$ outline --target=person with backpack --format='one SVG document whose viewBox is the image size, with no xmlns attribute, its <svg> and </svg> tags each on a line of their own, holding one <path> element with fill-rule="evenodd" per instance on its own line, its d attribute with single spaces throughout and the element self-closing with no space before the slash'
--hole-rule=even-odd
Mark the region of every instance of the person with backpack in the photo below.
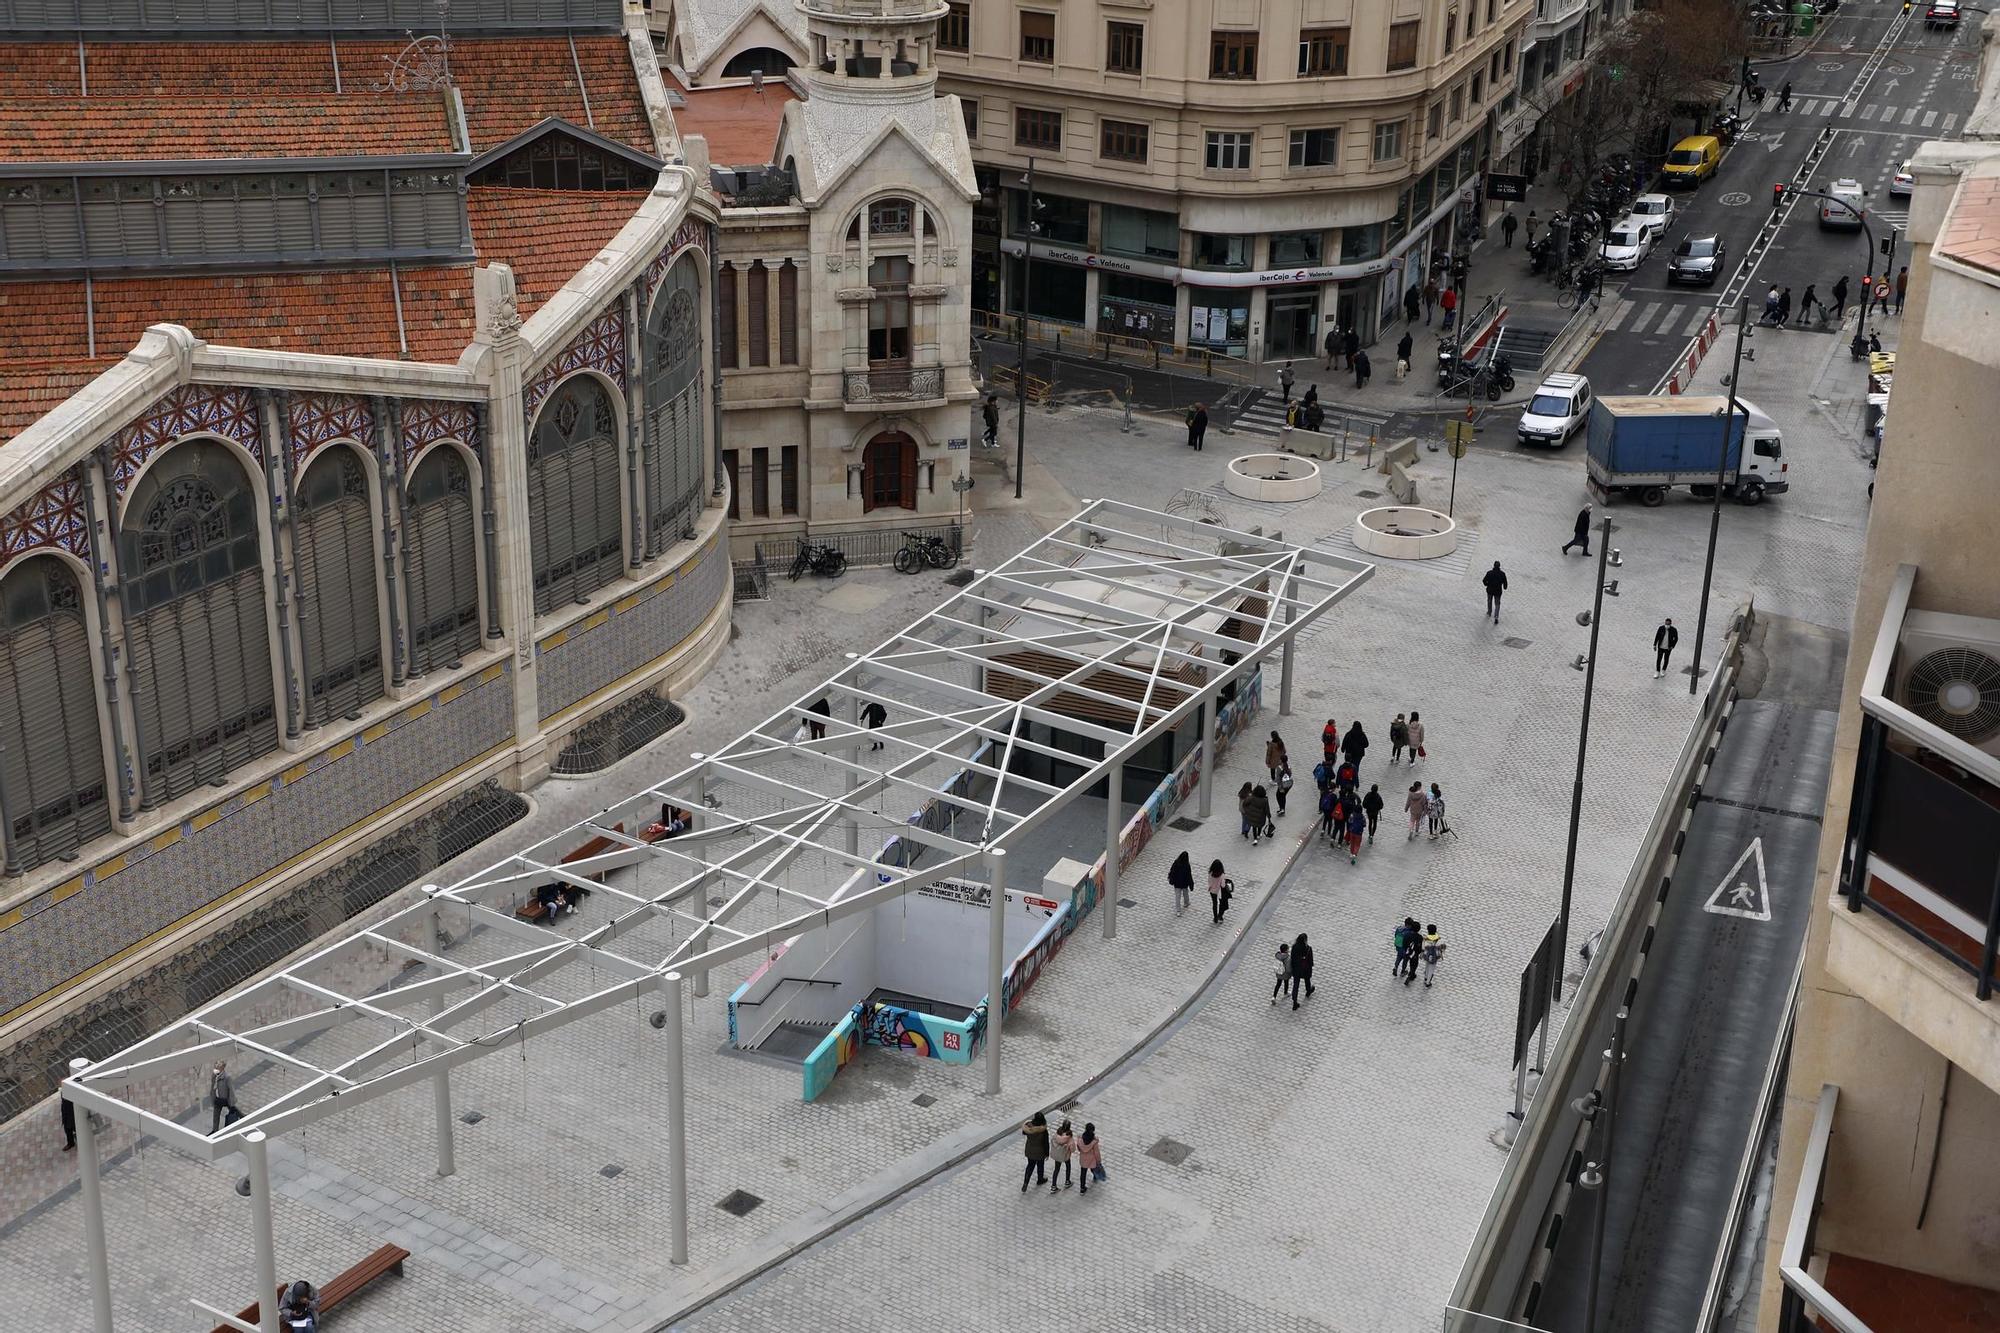
<svg viewBox="0 0 2000 1333">
<path fill-rule="evenodd" d="M 1314 766 L 1312 773 L 1317 791 L 1323 795 L 1332 783 L 1334 767 L 1325 759 Z"/>
<path fill-rule="evenodd" d="M 1190 854 L 1184 849 L 1172 864 L 1168 877 L 1170 885 L 1175 891 L 1177 916 L 1185 912 L 1190 904 L 1192 889 L 1194 885 Z"/>
<path fill-rule="evenodd" d="M 1360 803 L 1351 803 L 1348 808 L 1346 824 L 1346 842 L 1351 865 L 1358 863 L 1358 854 L 1367 826 L 1367 819 Z"/>
<path fill-rule="evenodd" d="M 1340 748 L 1341 733 L 1336 720 L 1330 717 L 1321 733 L 1323 756 L 1331 765 Z"/>
<path fill-rule="evenodd" d="M 1406 917 L 1403 925 L 1398 928 L 1394 937 L 1397 954 L 1396 963 L 1391 975 L 1406 978 L 1413 976 L 1420 949 L 1421 932 L 1414 918 Z"/>
<path fill-rule="evenodd" d="M 1369 746 L 1369 740 L 1358 717 L 1351 726 L 1342 741 L 1342 753 L 1358 774 L 1359 765 Z"/>
<path fill-rule="evenodd" d="M 1381 813 L 1385 803 L 1379 791 L 1379 785 L 1372 783 L 1370 789 L 1361 802 L 1361 808 L 1365 816 L 1368 842 L 1371 846 L 1375 839 Z"/>
<path fill-rule="evenodd" d="M 1250 782 L 1246 781 L 1242 785 L 1237 795 L 1240 819 L 1240 836 L 1249 840 L 1253 833 L 1250 811 L 1250 802 L 1255 786 Z M 1261 829 L 1260 823 L 1256 828 Z"/>
<path fill-rule="evenodd" d="M 1437 966 L 1445 951 L 1446 945 L 1442 941 L 1435 923 L 1427 924 L 1421 944 L 1421 956 L 1424 967 L 1424 984 L 1427 989 L 1432 987 Z"/>
<path fill-rule="evenodd" d="M 1102 1140 L 1098 1137 L 1094 1123 L 1086 1123 L 1077 1145 L 1076 1154 L 1077 1165 L 1081 1174 L 1079 1193 L 1087 1194 L 1093 1180 L 1102 1183 L 1108 1179 L 1108 1174 L 1102 1164 Z"/>
<path fill-rule="evenodd" d="M 1314 992 L 1312 977 L 1314 956 L 1305 932 L 1301 932 L 1294 941 L 1291 951 L 1291 991 L 1292 1007 L 1295 1012 L 1300 1006 L 1299 987 L 1303 985 L 1308 999 Z"/>
<path fill-rule="evenodd" d="M 1271 779 L 1275 781 L 1279 771 L 1288 762 L 1288 754 L 1285 746 L 1277 731 L 1272 731 L 1266 745 L 1264 756 L 1265 765 Z"/>
<path fill-rule="evenodd" d="M 1229 898 L 1233 890 L 1233 883 L 1227 878 L 1222 861 L 1217 859 L 1212 861 L 1209 871 L 1208 888 L 1212 904 L 1213 922 L 1220 924 L 1227 909 Z"/>
<path fill-rule="evenodd" d="M 1406 811 L 1408 818 L 1408 840 L 1414 840 L 1428 813 L 1429 801 L 1420 782 L 1411 782 L 1406 798 Z"/>
<path fill-rule="evenodd" d="M 1288 760 L 1281 765 L 1276 776 L 1273 787 L 1276 805 L 1276 816 L 1283 817 L 1286 812 L 1287 795 L 1295 783 Z"/>
<path fill-rule="evenodd" d="M 1434 782 L 1430 784 L 1427 809 L 1429 837 L 1434 840 L 1449 830 L 1446 820 L 1445 801 L 1438 783 Z"/>
<path fill-rule="evenodd" d="M 1413 709 L 1409 715 L 1407 730 L 1412 767 L 1418 760 L 1427 756 L 1425 745 L 1425 731 L 1418 712 Z"/>
<path fill-rule="evenodd" d="M 1391 766 L 1400 762 L 1403 751 L 1409 747 L 1409 736 L 1407 720 L 1404 714 L 1399 712 L 1390 725 L 1389 738 L 1392 749 Z"/>
<path fill-rule="evenodd" d="M 1277 947 L 1274 958 L 1275 968 L 1275 980 L 1270 1002 L 1272 1007 L 1276 1006 L 1278 998 L 1283 991 L 1291 974 L 1290 945 L 1282 940 Z"/>
<path fill-rule="evenodd" d="M 1340 813 L 1340 798 L 1338 789 L 1330 783 L 1322 789 L 1319 801 L 1321 835 L 1332 841 L 1334 835 L 1334 824 Z"/>
</svg>

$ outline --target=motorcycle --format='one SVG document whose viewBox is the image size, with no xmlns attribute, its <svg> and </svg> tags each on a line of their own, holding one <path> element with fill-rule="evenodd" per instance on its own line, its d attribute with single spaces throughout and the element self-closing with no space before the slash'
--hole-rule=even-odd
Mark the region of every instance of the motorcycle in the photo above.
<svg viewBox="0 0 2000 1333">
<path fill-rule="evenodd" d="M 1504 394 L 1512 391 L 1516 383 L 1509 358 L 1496 353 L 1475 379 L 1475 393 L 1482 387 L 1489 401 L 1498 401 Z"/>
<path fill-rule="evenodd" d="M 818 576 L 836 578 L 845 573 L 847 558 L 843 552 L 829 544 L 802 541 L 789 572 L 788 579 L 795 581 L 808 572 Z"/>
</svg>

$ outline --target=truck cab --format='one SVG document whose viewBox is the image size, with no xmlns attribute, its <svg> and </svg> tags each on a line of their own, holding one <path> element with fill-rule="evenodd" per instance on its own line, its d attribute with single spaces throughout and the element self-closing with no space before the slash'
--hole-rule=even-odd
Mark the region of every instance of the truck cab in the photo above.
<svg viewBox="0 0 2000 1333">
<path fill-rule="evenodd" d="M 1788 464 L 1784 458 L 1782 434 L 1777 424 L 1747 400 L 1737 397 L 1737 408 L 1746 414 L 1745 447 L 1737 477 L 1733 485 L 1725 487 L 1725 494 L 1745 504 L 1758 504 L 1767 495 L 1782 494 L 1789 490 Z M 1712 487 L 1695 486 L 1690 489 L 1698 496 L 1712 495 Z"/>
</svg>

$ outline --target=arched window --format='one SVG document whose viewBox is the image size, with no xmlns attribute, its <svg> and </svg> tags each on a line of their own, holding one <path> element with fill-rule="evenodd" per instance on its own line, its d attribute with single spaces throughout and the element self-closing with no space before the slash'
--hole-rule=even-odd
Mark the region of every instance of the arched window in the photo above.
<svg viewBox="0 0 2000 1333">
<path fill-rule="evenodd" d="M 306 726 L 318 726 L 340 716 L 351 716 L 384 692 L 377 574 L 368 486 L 361 461 L 351 449 L 337 446 L 324 449 L 305 471 L 296 488 L 300 624 Z"/>
<path fill-rule="evenodd" d="M 884 508 L 916 509 L 918 448 L 909 435 L 899 432 L 886 432 L 873 438 L 864 450 L 863 493 L 863 512 Z"/>
<path fill-rule="evenodd" d="M 463 459 L 450 447 L 435 448 L 412 473 L 407 490 L 409 515 L 405 549 L 413 670 L 418 674 L 457 663 L 480 645 L 479 596 L 475 550 L 475 522 L 469 473 Z"/>
<path fill-rule="evenodd" d="M 767 78 L 775 78 L 792 68 L 795 62 L 789 55 L 772 48 L 762 47 L 748 49 L 732 57 L 724 66 L 722 78 L 748 78 L 755 72 L 760 72 Z"/>
<path fill-rule="evenodd" d="M 6 815 L 5 871 L 11 875 L 73 852 L 83 843 L 110 830 L 111 820 L 93 684 L 96 680 L 77 577 L 55 556 L 38 556 L 18 563 L 0 584 L 0 688 L 8 699 L 0 714 L 0 807 Z"/>
<path fill-rule="evenodd" d="M 610 396 L 600 382 L 588 375 L 576 375 L 561 383 L 546 399 L 529 442 L 529 512 L 536 614 L 546 614 L 560 604 L 586 602 L 589 593 L 620 576 L 622 550 L 618 469 L 617 417 Z"/>
<path fill-rule="evenodd" d="M 223 444 L 195 440 L 172 448 L 133 487 L 120 536 L 121 598 L 132 655 L 130 666 L 144 802 L 149 808 L 204 783 L 220 783 L 230 769 L 266 753 L 277 743 L 256 497 L 245 469 Z"/>
<path fill-rule="evenodd" d="M 702 502 L 702 384 L 699 282 L 696 262 L 690 252 L 673 265 L 649 312 L 644 335 L 646 428 L 644 438 L 648 557 L 657 555 L 690 528 Z"/>
</svg>

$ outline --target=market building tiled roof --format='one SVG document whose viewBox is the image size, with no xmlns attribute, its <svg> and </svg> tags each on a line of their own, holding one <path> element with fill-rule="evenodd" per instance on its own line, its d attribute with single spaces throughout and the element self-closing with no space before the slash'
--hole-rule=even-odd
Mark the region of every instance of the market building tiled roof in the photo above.
<svg viewBox="0 0 2000 1333">
<path fill-rule="evenodd" d="M 659 151 L 650 127 L 627 41 L 622 37 L 578 37 L 574 39 L 575 61 L 572 65 L 570 41 L 561 37 L 455 42 L 452 51 L 452 73 L 464 92 L 473 151 L 478 152 L 503 142 L 549 116 L 557 116 L 653 155 Z M 575 73 L 579 67 L 584 79 L 580 88 Z"/>
<path fill-rule="evenodd" d="M 675 122 L 682 135 L 702 135 L 708 140 L 711 164 L 721 167 L 763 166 L 770 163 L 785 105 L 798 99 L 782 79 L 766 79 L 761 92 L 746 84 L 689 90 L 670 74 L 663 72 L 670 88 L 681 95 L 684 105 L 676 109 Z"/>
<path fill-rule="evenodd" d="M 467 191 L 467 209 L 476 251 L 481 262 L 505 262 L 515 275 L 518 312 L 526 319 L 608 244 L 648 196 L 645 191 L 591 192 L 475 187 Z"/>
<path fill-rule="evenodd" d="M 447 101 L 442 91 L 398 96 L 331 96 L 189 100 L 142 97 L 17 98 L 0 101 L 0 159 L 19 162 L 128 161 L 251 158 L 368 156 L 455 152 Z"/>
</svg>

